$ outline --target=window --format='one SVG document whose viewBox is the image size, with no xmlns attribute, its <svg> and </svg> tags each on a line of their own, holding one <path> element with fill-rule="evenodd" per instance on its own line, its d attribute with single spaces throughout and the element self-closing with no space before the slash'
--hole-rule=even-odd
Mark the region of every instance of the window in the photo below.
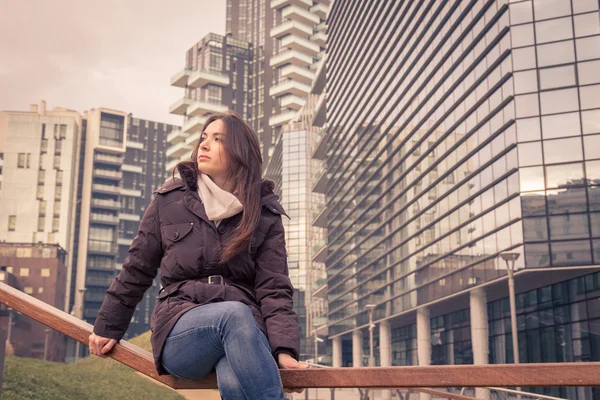
<svg viewBox="0 0 600 400">
<path fill-rule="evenodd" d="M 39 216 L 38 221 L 38 230 L 39 232 L 43 232 L 45 229 L 45 216 Z"/>
<path fill-rule="evenodd" d="M 54 156 L 53 167 L 55 169 L 60 169 L 61 167 L 61 159 L 60 155 L 56 155 Z"/>
<path fill-rule="evenodd" d="M 33 288 L 31 287 L 25 287 L 24 290 L 25 293 L 30 295 L 33 294 Z"/>
<path fill-rule="evenodd" d="M 19 272 L 19 276 L 24 277 L 28 277 L 29 275 L 29 268 L 20 268 Z"/>
<path fill-rule="evenodd" d="M 16 215 L 10 215 L 8 221 L 8 230 L 11 231 L 15 231 L 16 229 Z"/>
<path fill-rule="evenodd" d="M 38 185 L 37 189 L 36 198 L 39 200 L 43 199 L 44 195 L 44 186 L 42 185 Z"/>
<path fill-rule="evenodd" d="M 18 168 L 27 168 L 25 167 L 26 163 L 26 154 L 24 153 L 18 153 Z"/>
<path fill-rule="evenodd" d="M 42 268 L 41 271 L 41 276 L 44 277 L 49 277 L 50 275 L 50 269 L 48 268 Z"/>
<path fill-rule="evenodd" d="M 44 216 L 46 212 L 47 202 L 43 200 L 39 202 L 39 214 L 40 216 Z"/>
<path fill-rule="evenodd" d="M 56 185 L 58 186 L 62 185 L 63 179 L 63 170 L 57 170 L 56 175 Z"/>
<path fill-rule="evenodd" d="M 38 290 L 38 294 L 42 294 L 44 292 L 44 288 L 43 287 L 39 287 Z"/>
<path fill-rule="evenodd" d="M 59 231 L 60 223 L 60 218 L 58 217 L 53 217 L 52 230 L 54 232 L 55 232 Z"/>
</svg>

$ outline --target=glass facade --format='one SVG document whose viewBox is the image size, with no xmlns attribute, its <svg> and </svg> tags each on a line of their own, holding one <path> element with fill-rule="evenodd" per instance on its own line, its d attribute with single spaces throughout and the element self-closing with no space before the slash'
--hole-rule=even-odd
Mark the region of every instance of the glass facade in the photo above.
<svg viewBox="0 0 600 400">
<path fill-rule="evenodd" d="M 329 18 L 327 72 L 327 175 L 328 241 L 326 258 L 330 333 L 347 333 L 368 322 L 365 304 L 376 304 L 375 319 L 396 315 L 506 275 L 500 253 L 508 251 L 521 254 L 514 268 L 531 268 L 593 265 L 599 263 L 598 190 L 600 114 L 600 68 L 593 68 L 600 60 L 600 32 L 597 1 L 556 1 L 384 2 L 350 2 L 346 8 L 335 2 Z"/>
</svg>

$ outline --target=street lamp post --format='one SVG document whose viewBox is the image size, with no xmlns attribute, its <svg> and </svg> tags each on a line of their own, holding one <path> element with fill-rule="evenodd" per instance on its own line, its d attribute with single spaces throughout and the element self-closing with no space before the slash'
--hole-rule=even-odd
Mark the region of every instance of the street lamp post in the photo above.
<svg viewBox="0 0 600 400">
<path fill-rule="evenodd" d="M 79 302 L 78 304 L 76 299 L 76 301 L 72 311 L 72 314 L 80 319 L 83 319 L 83 312 L 84 294 L 87 288 L 83 288 L 78 290 L 79 294 L 80 294 L 79 298 Z M 75 355 L 75 363 L 76 365 L 79 359 L 80 349 L 80 342 L 76 340 Z M 76 308 L 79 315 L 78 317 L 75 312 Z"/>
<path fill-rule="evenodd" d="M 515 364 L 519 364 L 520 359 L 519 354 L 516 309 L 516 300 L 514 282 L 514 268 L 515 262 L 519 257 L 521 253 L 501 253 L 500 256 L 505 261 L 508 275 L 509 293 L 510 311 L 513 351 L 513 360 Z"/>
<path fill-rule="evenodd" d="M 375 365 L 374 350 L 373 335 L 373 331 L 375 326 L 372 321 L 373 319 L 373 312 L 376 306 L 377 305 L 369 304 L 365 306 L 368 310 L 369 312 L 369 344 L 370 348 L 369 363 L 369 367 L 374 367 Z"/>
<path fill-rule="evenodd" d="M 45 329 L 45 336 L 44 355 L 44 360 L 47 361 L 48 359 L 48 350 L 49 339 L 50 329 Z"/>
</svg>

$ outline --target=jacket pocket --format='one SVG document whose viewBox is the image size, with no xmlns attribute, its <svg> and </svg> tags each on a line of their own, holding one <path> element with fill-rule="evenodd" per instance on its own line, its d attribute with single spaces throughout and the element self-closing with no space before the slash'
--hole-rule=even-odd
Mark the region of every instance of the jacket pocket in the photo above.
<svg viewBox="0 0 600 400">
<path fill-rule="evenodd" d="M 163 238 L 165 238 L 168 244 L 175 243 L 181 240 L 185 237 L 192 231 L 194 224 L 193 222 L 186 222 L 182 223 L 172 224 L 164 226 Z"/>
</svg>

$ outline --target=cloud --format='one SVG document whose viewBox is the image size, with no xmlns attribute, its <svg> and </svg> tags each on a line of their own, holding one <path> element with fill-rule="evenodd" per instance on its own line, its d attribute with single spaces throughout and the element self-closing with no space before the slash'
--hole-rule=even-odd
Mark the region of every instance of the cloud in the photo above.
<svg viewBox="0 0 600 400">
<path fill-rule="evenodd" d="M 101 2 L 72 0 L 25 2 L 18 0 L 3 0 L 0 21 L 0 109 L 27 110 L 29 104 L 46 100 L 49 107 L 65 107 L 81 111 L 97 107 L 105 107 L 133 113 L 136 117 L 178 124 L 182 122 L 180 117 L 167 114 L 169 106 L 184 94 L 182 89 L 169 87 L 170 77 L 184 67 L 186 51 L 209 32 L 223 33 L 225 24 L 225 1 L 189 0 L 173 0 L 168 3 L 157 0 L 105 0 Z"/>
</svg>

